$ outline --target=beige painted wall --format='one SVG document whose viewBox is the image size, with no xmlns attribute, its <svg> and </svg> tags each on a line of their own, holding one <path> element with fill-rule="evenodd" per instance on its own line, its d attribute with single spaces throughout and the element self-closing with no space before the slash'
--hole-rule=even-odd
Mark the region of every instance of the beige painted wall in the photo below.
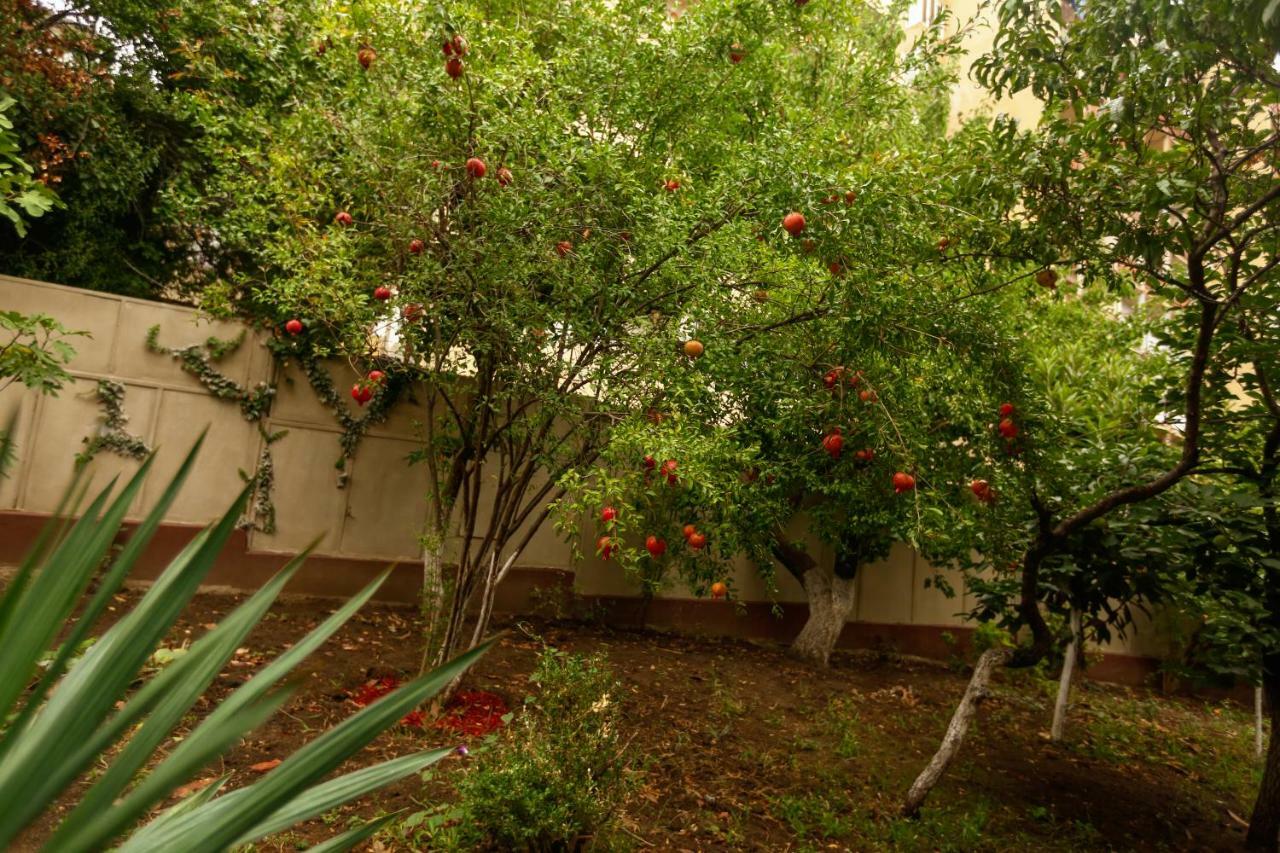
<svg viewBox="0 0 1280 853">
<path fill-rule="evenodd" d="M 991 3 L 980 0 L 924 0 L 925 9 L 947 9 L 952 16 L 946 25 L 946 34 L 952 35 L 964 28 L 967 33 L 962 42 L 963 52 L 959 59 L 959 81 L 952 94 L 948 131 L 953 131 L 967 119 L 982 115 L 1007 114 L 1026 127 L 1037 122 L 1042 111 L 1041 103 L 1027 90 L 997 100 L 991 98 L 971 76 L 970 71 L 973 60 L 989 51 L 993 44 L 995 32 L 995 14 Z M 924 23 L 904 27 L 907 45 L 924 30 Z"/>
<path fill-rule="evenodd" d="M 0 424 L 18 408 L 18 467 L 13 477 L 0 482 L 0 511 L 53 512 L 72 475 L 74 456 L 100 423 L 102 410 L 94 394 L 98 378 L 111 378 L 124 384 L 127 428 L 159 451 L 155 471 L 131 512 L 135 519 L 145 513 L 202 429 L 209 432 L 194 474 L 167 518 L 170 522 L 204 524 L 219 516 L 243 486 L 239 471 L 252 472 L 263 447 L 257 426 L 244 420 L 237 405 L 215 399 L 172 358 L 146 350 L 145 335 L 152 325 L 161 324 L 159 343 L 170 348 L 199 343 L 211 335 L 228 338 L 239 334 L 239 325 L 209 321 L 193 309 L 0 276 L 0 308 L 52 315 L 69 328 L 89 331 L 93 337 L 75 340 L 78 353 L 70 366 L 74 381 L 53 398 L 11 386 L 0 394 Z M 338 489 L 339 425 L 315 398 L 306 379 L 294 369 L 278 369 L 261 343 L 252 339 L 217 367 L 243 385 L 273 380 L 279 389 L 266 428 L 290 432 L 272 446 L 275 469 L 276 534 L 251 533 L 252 551 L 294 553 L 320 536 L 317 553 L 351 558 L 415 561 L 419 553 L 418 537 L 425 514 L 426 469 L 406 464 L 405 456 L 416 446 L 416 424 L 422 413 L 403 403 L 359 444 L 346 488 Z M 854 621 L 949 626 L 962 624 L 959 614 L 972 604 L 958 575 L 950 579 L 958 594 L 952 599 L 923 584 L 935 571 L 908 547 L 896 546 L 887 559 L 863 568 L 858 577 Z M 575 570 L 575 589 L 585 595 L 636 595 L 639 589 L 617 566 L 590 555 L 598 533 L 588 522 L 579 543 L 587 558 L 574 566 L 570 547 L 548 522 L 531 542 L 519 566 Z M 739 600 L 804 602 L 803 590 L 786 572 L 779 572 L 772 591 L 744 559 L 734 567 L 732 585 Z M 135 471 L 139 463 L 102 451 L 90 465 L 96 482 Z M 1161 648 L 1152 631 L 1143 631 L 1109 650 L 1151 654 Z M 348 364 L 329 365 L 338 388 L 347 387 L 357 378 Z M 663 596 L 683 599 L 693 594 L 680 583 L 672 583 Z M 833 559 L 828 547 L 810 540 L 811 553 L 826 561 Z M 791 534 L 803 537 L 802 521 Z"/>
</svg>

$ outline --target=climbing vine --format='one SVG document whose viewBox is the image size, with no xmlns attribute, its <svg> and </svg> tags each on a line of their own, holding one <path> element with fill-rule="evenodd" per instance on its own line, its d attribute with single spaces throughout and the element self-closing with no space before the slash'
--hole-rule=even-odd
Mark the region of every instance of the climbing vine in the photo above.
<svg viewBox="0 0 1280 853">
<path fill-rule="evenodd" d="M 386 420 L 392 407 L 398 399 L 400 386 L 394 383 L 388 383 L 376 390 L 364 415 L 360 417 L 353 416 L 346 406 L 334 385 L 331 377 L 319 360 L 311 356 L 299 356 L 298 361 L 317 397 L 335 416 L 343 430 L 339 440 L 342 453 L 334 466 L 339 470 L 338 487 L 344 489 L 349 475 L 348 461 L 352 459 L 361 440 L 371 427 Z"/>
<path fill-rule="evenodd" d="M 263 445 L 256 469 L 251 476 L 241 469 L 239 473 L 245 483 L 251 485 L 253 498 L 251 510 L 240 519 L 239 526 L 243 528 L 254 528 L 265 534 L 274 534 L 276 530 L 276 512 L 272 496 L 274 484 L 274 464 L 270 446 L 286 435 L 289 430 L 281 430 L 271 434 L 259 424 L 258 428 L 263 440 Z"/>
<path fill-rule="evenodd" d="M 169 355 L 178 360 L 183 370 L 193 376 L 216 398 L 238 404 L 245 419 L 256 424 L 264 442 L 256 468 L 252 475 L 240 470 L 241 478 L 252 487 L 253 500 L 251 508 L 239 521 L 242 528 L 254 527 L 267 535 L 276 531 L 276 512 L 272 497 L 274 482 L 274 466 L 270 446 L 284 436 L 288 431 L 269 433 L 261 426 L 261 421 L 268 413 L 276 392 L 276 386 L 263 382 L 250 389 L 242 386 L 220 372 L 213 366 L 235 352 L 246 341 L 247 329 L 234 338 L 224 340 L 211 335 L 201 344 L 171 348 L 162 346 L 158 341 L 160 326 L 155 324 L 147 331 L 146 346 L 152 352 Z"/>
<path fill-rule="evenodd" d="M 122 383 L 104 379 L 97 382 L 96 395 L 103 409 L 102 422 L 96 434 L 83 440 L 85 447 L 76 457 L 76 467 L 82 467 L 94 458 L 98 452 L 105 450 L 126 458 L 143 459 L 152 451 L 142 438 L 131 434 L 124 429 L 128 419 L 123 406 L 126 389 Z"/>
<path fill-rule="evenodd" d="M 230 339 L 221 339 L 211 336 L 202 344 L 171 348 L 158 344 L 160 325 L 154 325 L 147 332 L 146 345 L 150 351 L 160 354 L 168 354 L 179 361 L 183 370 L 196 378 L 214 397 L 237 403 L 246 419 L 252 422 L 259 422 L 267 413 L 277 390 L 273 385 L 263 382 L 251 389 L 245 388 L 221 373 L 213 366 L 237 350 L 246 339 L 247 331 L 243 330 L 237 337 Z"/>
</svg>

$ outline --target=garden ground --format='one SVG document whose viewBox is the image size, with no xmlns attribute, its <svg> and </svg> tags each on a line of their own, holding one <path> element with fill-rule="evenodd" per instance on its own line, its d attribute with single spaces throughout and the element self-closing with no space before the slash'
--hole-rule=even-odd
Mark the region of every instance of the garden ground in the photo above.
<svg viewBox="0 0 1280 853">
<path fill-rule="evenodd" d="M 1251 716 L 1238 705 L 1162 697 L 1150 691 L 1089 684 L 1077 693 L 1064 747 L 1047 741 L 1052 683 L 1028 673 L 998 682 L 965 749 L 917 822 L 896 818 L 896 802 L 937 742 L 966 680 L 959 668 L 877 654 L 838 654 L 826 672 L 790 660 L 778 646 L 615 630 L 595 624 L 532 619 L 506 623 L 508 633 L 468 676 L 466 686 L 498 693 L 515 709 L 532 688 L 527 680 L 543 642 L 571 652 L 604 652 L 623 685 L 629 756 L 640 779 L 614 834 L 599 845 L 602 849 L 707 850 L 862 850 L 875 849 L 970 850 L 1221 850 L 1238 848 L 1260 766 L 1252 757 Z M 299 692 L 286 709 L 196 783 L 230 773 L 232 785 L 248 782 L 323 729 L 355 711 L 350 695 L 371 679 L 416 673 L 419 629 L 411 609 L 370 605 L 301 670 Z M 425 784 L 414 778 L 257 848 L 289 850 L 328 836 L 354 816 L 430 810 L 449 802 L 453 774 L 464 773 L 471 758 L 450 757 Z M 333 602 L 296 599 L 278 603 L 197 707 L 205 710 L 333 610 Z M 366 762 L 457 741 L 456 736 L 428 726 L 424 729 L 398 727 L 361 754 Z M 241 597 L 209 593 L 198 597 L 169 640 L 172 647 L 193 639 L 227 613 Z M 410 849 L 399 833 L 383 833 L 371 850 Z M 118 596 L 117 614 L 137 597 L 131 592 Z"/>
</svg>

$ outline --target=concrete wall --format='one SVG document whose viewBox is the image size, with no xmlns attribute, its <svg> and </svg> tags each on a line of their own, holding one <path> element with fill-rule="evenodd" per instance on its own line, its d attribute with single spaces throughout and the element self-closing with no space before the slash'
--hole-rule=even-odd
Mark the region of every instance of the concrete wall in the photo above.
<svg viewBox="0 0 1280 853">
<path fill-rule="evenodd" d="M 102 409 L 95 396 L 96 380 L 107 377 L 124 384 L 127 429 L 158 450 L 156 470 L 130 513 L 135 520 L 147 511 L 198 434 L 208 427 L 205 446 L 193 475 L 167 518 L 166 532 L 142 572 L 153 574 L 193 531 L 222 514 L 243 485 L 239 471 L 253 472 L 264 442 L 256 425 L 245 420 L 236 404 L 216 399 L 170 357 L 146 349 L 146 330 L 159 323 L 161 345 L 178 347 L 239 334 L 240 326 L 209 321 L 193 309 L 0 276 L 0 308 L 52 315 L 69 328 L 88 331 L 93 337 L 76 339 L 77 355 L 70 366 L 74 380 L 56 396 L 42 396 L 13 385 L 0 393 L 0 424 L 17 408 L 18 467 L 11 478 L 0 481 L 0 563 L 14 562 L 59 500 L 72 475 L 75 455 L 101 423 Z M 254 337 L 216 367 L 243 386 L 271 380 L 279 389 L 265 428 L 289 432 L 273 446 L 277 532 L 238 534 L 209 580 L 246 589 L 260 584 L 291 555 L 319 537 L 315 555 L 291 585 L 294 591 L 343 596 L 355 591 L 390 562 L 401 563 L 383 595 L 411 602 L 416 595 L 418 538 L 425 515 L 426 469 L 406 464 L 423 413 L 405 402 L 360 442 L 345 488 L 338 488 L 339 424 L 315 397 L 305 377 L 292 368 L 280 369 Z M 941 639 L 946 631 L 963 640 L 969 633 L 959 615 L 972 604 L 958 575 L 950 579 L 958 594 L 953 599 L 923 584 L 936 571 L 907 547 L 899 546 L 883 561 L 863 568 L 857 580 L 856 610 L 843 641 L 849 645 L 880 645 L 908 652 L 945 656 L 954 650 Z M 651 623 L 695 631 L 766 635 L 788 640 L 804 621 L 804 593 L 795 579 L 780 571 L 773 591 L 744 560 L 733 569 L 736 605 L 697 599 L 679 583 L 671 584 L 647 614 Z M 591 556 L 574 566 L 570 547 L 547 523 L 531 543 L 498 602 L 509 610 L 527 607 L 533 588 L 553 588 L 628 619 L 639 591 L 617 566 Z M 102 451 L 89 466 L 96 482 L 135 471 L 139 463 Z M 1157 655 L 1162 647 L 1154 631 L 1144 630 L 1107 650 L 1118 655 Z M 331 365 L 337 389 L 347 388 L 357 378 L 348 365 Z M 585 529 L 581 549 L 589 555 L 597 531 Z M 814 541 L 811 551 L 829 562 L 829 550 Z"/>
</svg>

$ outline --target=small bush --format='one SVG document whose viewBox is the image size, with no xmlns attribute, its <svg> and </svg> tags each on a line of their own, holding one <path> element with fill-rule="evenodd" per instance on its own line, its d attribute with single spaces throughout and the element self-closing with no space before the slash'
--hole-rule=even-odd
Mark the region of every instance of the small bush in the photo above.
<svg viewBox="0 0 1280 853">
<path fill-rule="evenodd" d="M 620 687 L 601 656 L 583 657 L 549 649 L 543 652 L 532 680 L 540 687 L 536 695 L 529 697 L 514 723 L 478 758 L 477 765 L 459 784 L 460 804 L 454 842 L 458 848 L 545 851 L 580 850 L 609 830 L 629 786 L 620 740 Z"/>
</svg>

